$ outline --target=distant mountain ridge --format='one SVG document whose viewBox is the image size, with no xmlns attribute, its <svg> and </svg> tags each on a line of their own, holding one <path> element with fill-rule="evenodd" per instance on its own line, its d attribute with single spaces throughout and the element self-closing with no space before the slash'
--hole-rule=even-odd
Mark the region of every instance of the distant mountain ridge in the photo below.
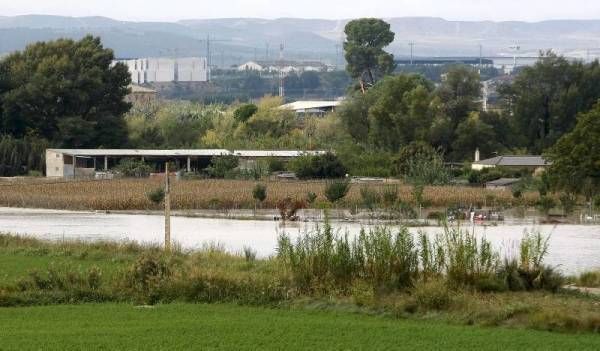
<svg viewBox="0 0 600 351">
<path fill-rule="evenodd" d="M 226 66 L 253 59 L 275 58 L 279 56 L 279 47 L 282 42 L 285 46 L 284 52 L 285 58 L 319 60 L 332 64 L 340 63 L 344 27 L 348 20 L 299 19 L 291 18 L 271 19 L 245 18 L 205 19 L 192 19 L 175 22 L 137 22 L 121 21 L 103 17 L 72 17 L 37 15 L 0 17 L 0 54 L 23 49 L 28 43 L 65 37 L 79 38 L 89 33 L 100 36 L 107 47 L 113 48 L 118 57 L 169 56 L 197 56 L 206 54 L 206 35 L 213 37 L 211 56 L 214 64 Z M 450 21 L 432 17 L 387 18 L 396 34 L 396 40 L 389 49 L 397 56 L 409 56 L 408 42 L 415 42 L 415 56 L 478 56 L 480 43 L 485 56 L 510 55 L 514 52 L 510 47 L 519 46 L 521 54 L 535 54 L 540 50 L 552 49 L 560 53 L 583 58 L 587 55 L 600 56 L 600 20 L 554 20 L 539 22 Z"/>
</svg>

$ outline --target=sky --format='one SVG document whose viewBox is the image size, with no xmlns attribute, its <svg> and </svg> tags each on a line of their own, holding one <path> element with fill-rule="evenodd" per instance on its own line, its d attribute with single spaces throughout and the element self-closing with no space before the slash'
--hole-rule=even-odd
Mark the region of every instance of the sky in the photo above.
<svg viewBox="0 0 600 351">
<path fill-rule="evenodd" d="M 31 14 L 43 14 L 73 16 L 105 16 L 121 20 L 142 21 L 174 21 L 182 19 L 247 17 L 262 18 L 278 18 L 283 17 L 341 19 L 361 17 L 392 17 L 425 16 L 440 17 L 451 20 L 488 20 L 501 21 L 505 20 L 538 21 L 550 19 L 600 19 L 600 0 L 296 0 L 292 1 L 288 0 L 218 0 L 214 1 L 198 0 L 67 0 L 0 0 L 0 15 L 9 16 Z"/>
</svg>

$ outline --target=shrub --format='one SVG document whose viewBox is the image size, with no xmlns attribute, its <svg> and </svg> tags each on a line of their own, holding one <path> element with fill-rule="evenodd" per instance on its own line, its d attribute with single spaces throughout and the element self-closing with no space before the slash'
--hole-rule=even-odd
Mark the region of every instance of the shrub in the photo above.
<svg viewBox="0 0 600 351">
<path fill-rule="evenodd" d="M 360 190 L 360 194 L 362 199 L 363 206 L 368 209 L 372 211 L 374 210 L 380 201 L 380 196 L 378 192 L 372 189 L 367 186 L 363 186 Z"/>
<path fill-rule="evenodd" d="M 265 185 L 261 184 L 256 184 L 252 192 L 253 198 L 257 201 L 261 203 L 266 199 L 267 195 L 267 188 Z"/>
<path fill-rule="evenodd" d="M 284 221 L 289 220 L 295 220 L 296 218 L 297 211 L 306 207 L 306 202 L 299 200 L 293 200 L 289 197 L 285 198 L 277 203 L 277 207 L 279 211 L 281 219 Z"/>
<path fill-rule="evenodd" d="M 579 286 L 586 287 L 600 287 L 600 271 L 594 271 L 592 272 L 586 272 L 581 274 L 577 279 L 577 283 Z"/>
<path fill-rule="evenodd" d="M 451 292 L 443 280 L 435 279 L 437 280 L 430 280 L 418 283 L 412 291 L 412 295 L 419 306 L 426 310 L 433 310 L 440 311 L 448 309 L 450 306 L 452 301 Z"/>
<path fill-rule="evenodd" d="M 150 201 L 157 205 L 164 201 L 165 195 L 165 190 L 161 187 L 160 187 L 147 193 L 147 196 Z"/>
<path fill-rule="evenodd" d="M 167 261 L 165 257 L 152 253 L 145 253 L 137 258 L 135 263 L 131 265 L 123 277 L 121 282 L 125 289 L 131 292 L 138 303 L 149 304 L 154 304 L 160 301 L 163 297 L 162 290 L 169 281 L 172 275 L 172 265 Z"/>
<path fill-rule="evenodd" d="M 389 208 L 393 206 L 397 202 L 398 198 L 398 186 L 396 185 L 388 185 L 383 188 L 383 189 L 382 195 L 383 203 L 386 208 Z"/>
<path fill-rule="evenodd" d="M 115 169 L 119 172 L 126 177 L 130 177 L 141 178 L 148 177 L 152 171 L 152 168 L 141 160 L 129 158 L 124 158 L 126 159 L 121 160 L 119 164 Z"/>
<path fill-rule="evenodd" d="M 297 176 L 301 179 L 306 179 L 313 178 L 317 179 L 338 178 L 344 177 L 347 173 L 347 169 L 341 162 L 337 156 L 331 153 L 327 153 L 323 155 L 311 156 L 308 155 L 296 158 L 290 162 L 289 168 L 296 173 Z"/>
<path fill-rule="evenodd" d="M 258 111 L 258 107 L 256 105 L 249 103 L 250 104 L 246 104 L 239 106 L 236 110 L 235 108 L 234 114 L 233 114 L 236 121 L 244 123 L 247 121 Z"/>
<path fill-rule="evenodd" d="M 280 172 L 285 170 L 285 164 L 281 159 L 274 157 L 270 157 L 272 158 L 268 158 L 267 163 L 269 172 L 273 173 L 274 172 Z"/>
<path fill-rule="evenodd" d="M 577 198 L 574 194 L 564 193 L 559 198 L 560 203 L 565 215 L 569 215 L 569 214 L 573 213 L 574 210 L 577 202 Z"/>
<path fill-rule="evenodd" d="M 538 208 L 543 214 L 548 215 L 551 210 L 556 207 L 556 204 L 555 199 L 549 196 L 544 195 L 542 196 L 541 196 L 537 203 Z"/>
<path fill-rule="evenodd" d="M 308 191 L 307 194 L 306 198 L 308 203 L 312 205 L 316 200 L 318 196 L 317 195 L 316 193 Z"/>
<path fill-rule="evenodd" d="M 329 182 L 326 186 L 325 191 L 325 196 L 331 203 L 335 203 L 344 198 L 347 194 L 350 189 L 350 182 L 347 180 L 340 180 L 336 181 Z"/>
<path fill-rule="evenodd" d="M 221 156 L 214 156 L 211 160 L 211 165 L 207 169 L 208 173 L 214 178 L 224 178 L 232 173 L 231 172 L 239 166 L 239 157 L 232 155 L 223 155 Z"/>
</svg>

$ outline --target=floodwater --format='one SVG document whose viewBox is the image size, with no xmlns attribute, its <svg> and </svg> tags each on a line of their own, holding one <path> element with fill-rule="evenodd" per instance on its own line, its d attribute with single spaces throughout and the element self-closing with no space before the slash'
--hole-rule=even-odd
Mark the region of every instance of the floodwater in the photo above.
<svg viewBox="0 0 600 351">
<path fill-rule="evenodd" d="M 149 244 L 161 244 L 164 236 L 164 217 L 156 215 L 107 214 L 103 213 L 11 208 L 0 208 L 0 232 L 32 236 L 37 238 L 55 240 L 72 239 L 89 240 L 133 241 Z M 568 225 L 549 225 L 513 224 L 509 225 L 468 227 L 469 231 L 474 229 L 478 236 L 485 236 L 499 250 L 505 255 L 518 255 L 518 244 L 524 232 L 534 230 L 550 236 L 549 252 L 545 262 L 556 267 L 565 273 L 571 274 L 593 269 L 600 269 L 600 226 Z M 199 248 L 208 243 L 219 243 L 231 252 L 240 252 L 244 246 L 252 247 L 263 257 L 275 254 L 278 234 L 285 232 L 293 238 L 315 227 L 316 223 L 289 223 L 285 226 L 275 221 L 236 220 L 181 217 L 172 217 L 172 239 L 186 249 Z M 333 222 L 332 226 L 342 234 L 356 235 L 366 224 L 343 222 Z M 413 233 L 424 231 L 433 235 L 443 230 L 437 227 L 410 228 Z"/>
</svg>

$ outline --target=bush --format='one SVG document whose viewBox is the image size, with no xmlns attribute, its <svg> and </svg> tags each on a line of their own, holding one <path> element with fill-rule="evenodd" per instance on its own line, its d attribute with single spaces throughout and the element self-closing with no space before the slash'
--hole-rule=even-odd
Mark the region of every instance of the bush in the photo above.
<svg viewBox="0 0 600 351">
<path fill-rule="evenodd" d="M 341 162 L 337 156 L 331 153 L 327 153 L 323 155 L 298 157 L 290 163 L 289 168 L 296 173 L 297 177 L 301 179 L 308 179 L 312 178 L 316 179 L 339 178 L 345 177 L 347 173 L 347 169 Z"/>
<path fill-rule="evenodd" d="M 564 193 L 559 198 L 560 203 L 565 215 L 569 215 L 569 214 L 573 213 L 574 210 L 577 203 L 577 199 L 575 195 L 574 194 Z"/>
<path fill-rule="evenodd" d="M 281 159 L 274 157 L 270 157 L 272 158 L 268 158 L 267 163 L 269 172 L 273 173 L 274 172 L 280 172 L 285 170 L 285 164 Z"/>
<path fill-rule="evenodd" d="M 548 196 L 544 195 L 542 196 L 541 196 L 537 203 L 538 208 L 543 214 L 548 215 L 551 210 L 556 207 L 556 202 L 553 197 Z"/>
<path fill-rule="evenodd" d="M 149 200 L 155 204 L 159 204 L 164 201 L 165 195 L 165 190 L 161 187 L 147 193 L 147 196 Z"/>
<path fill-rule="evenodd" d="M 381 198 L 378 192 L 372 189 L 367 186 L 363 186 L 360 190 L 363 206 L 369 210 L 373 211 L 377 206 L 380 201 Z"/>
<path fill-rule="evenodd" d="M 129 158 L 124 158 L 126 159 L 121 160 L 119 164 L 116 168 L 116 170 L 126 177 L 144 178 L 149 176 L 152 171 L 152 168 L 141 160 Z"/>
<path fill-rule="evenodd" d="M 426 310 L 433 310 L 440 311 L 448 309 L 450 306 L 452 301 L 451 292 L 443 280 L 436 279 L 418 283 L 412 291 L 412 294 L 418 306 L 419 306 Z"/>
<path fill-rule="evenodd" d="M 214 156 L 211 160 L 211 164 L 207 170 L 210 175 L 215 178 L 224 178 L 231 174 L 231 172 L 239 166 L 239 157 L 232 155 L 224 155 L 222 156 Z"/>
<path fill-rule="evenodd" d="M 258 110 L 257 106 L 253 104 L 244 104 L 236 109 L 234 112 L 234 117 L 236 121 L 244 123 L 250 119 Z"/>
<path fill-rule="evenodd" d="M 318 197 L 316 193 L 308 191 L 310 192 L 307 193 L 307 197 L 306 197 L 308 204 L 312 204 L 311 205 L 316 201 L 317 197 Z"/>
<path fill-rule="evenodd" d="M 338 181 L 329 182 L 326 186 L 325 191 L 326 198 L 332 203 L 335 203 L 340 200 L 344 198 L 347 194 L 350 188 L 350 182 L 347 180 L 340 180 Z"/>
<path fill-rule="evenodd" d="M 593 288 L 596 287 L 600 287 L 600 271 L 594 271 L 592 272 L 586 272 L 581 274 L 577 279 L 577 284 L 582 287 L 589 287 Z"/>
<path fill-rule="evenodd" d="M 298 211 L 306 207 L 306 203 L 301 200 L 292 200 L 289 196 L 284 199 L 277 202 L 277 209 L 279 210 L 280 216 L 283 221 L 292 220 L 292 221 L 297 219 L 296 215 Z"/>
<path fill-rule="evenodd" d="M 396 185 L 388 185 L 384 187 L 382 195 L 383 203 L 386 208 L 389 208 L 395 205 L 398 199 L 398 186 Z"/>
<path fill-rule="evenodd" d="M 267 188 L 265 185 L 261 184 L 256 184 L 254 188 L 253 189 L 252 195 L 255 200 L 261 203 L 266 199 L 267 195 Z"/>
</svg>

